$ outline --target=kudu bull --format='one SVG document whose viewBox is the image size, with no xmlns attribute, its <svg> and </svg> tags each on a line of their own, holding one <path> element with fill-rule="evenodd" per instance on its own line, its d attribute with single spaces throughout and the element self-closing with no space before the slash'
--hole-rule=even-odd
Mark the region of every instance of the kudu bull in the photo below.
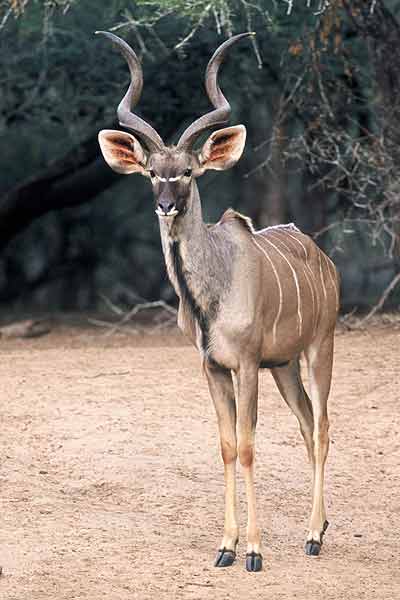
<svg viewBox="0 0 400 600">
<path fill-rule="evenodd" d="M 156 131 L 132 111 L 139 100 L 143 83 L 141 66 L 135 53 L 125 42 L 111 33 L 99 32 L 108 37 L 123 54 L 130 69 L 131 83 L 118 108 L 119 123 L 133 131 L 137 137 L 122 131 L 104 130 L 99 133 L 99 141 L 105 160 L 116 171 L 123 174 L 140 173 L 149 178 L 152 184 L 168 275 L 179 298 L 178 324 L 199 350 L 217 414 L 225 476 L 225 517 L 224 536 L 214 565 L 221 567 L 230 566 L 235 558 L 239 532 L 236 512 L 235 476 L 237 456 L 244 471 L 248 508 L 246 568 L 255 572 L 262 568 L 260 529 L 257 524 L 254 479 L 255 436 L 258 396 L 258 373 L 260 368 L 269 368 L 284 399 L 297 417 L 313 470 L 312 509 L 305 554 L 318 556 L 327 524 L 323 495 L 324 467 L 329 445 L 327 401 L 331 380 L 334 334 L 339 302 L 338 276 L 334 265 L 312 240 L 293 225 L 274 226 L 256 232 L 249 219 L 229 208 L 216 225 L 209 226 L 204 223 L 196 178 L 209 169 L 224 170 L 233 166 L 242 155 L 247 131 L 243 125 L 229 127 L 213 132 L 199 151 L 192 148 L 203 131 L 229 121 L 230 107 L 217 82 L 219 68 L 231 46 L 250 33 L 239 34 L 224 42 L 213 55 L 206 70 L 205 86 L 214 110 L 195 120 L 181 136 L 176 146 L 166 146 Z M 299 357 L 303 352 L 308 365 L 310 398 L 304 389 L 299 368 Z M 238 394 L 236 400 L 232 377 L 236 377 Z"/>
</svg>

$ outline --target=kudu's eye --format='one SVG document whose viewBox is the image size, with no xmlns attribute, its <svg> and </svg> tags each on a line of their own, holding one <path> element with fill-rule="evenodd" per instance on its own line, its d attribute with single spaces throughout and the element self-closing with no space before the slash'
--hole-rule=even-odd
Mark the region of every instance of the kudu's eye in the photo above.
<svg viewBox="0 0 400 600">
<path fill-rule="evenodd" d="M 184 176 L 186 177 L 190 177 L 192 174 L 192 170 L 193 169 L 189 168 L 184 172 Z"/>
</svg>

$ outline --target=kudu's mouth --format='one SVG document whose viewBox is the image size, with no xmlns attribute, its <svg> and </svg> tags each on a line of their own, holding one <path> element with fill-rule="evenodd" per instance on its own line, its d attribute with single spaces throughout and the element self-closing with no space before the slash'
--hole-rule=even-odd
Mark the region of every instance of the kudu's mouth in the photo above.
<svg viewBox="0 0 400 600">
<path fill-rule="evenodd" d="M 159 206 L 155 211 L 155 212 L 159 217 L 164 218 L 169 218 L 177 216 L 180 212 L 177 210 L 175 205 L 174 205 L 167 211 Z"/>
</svg>

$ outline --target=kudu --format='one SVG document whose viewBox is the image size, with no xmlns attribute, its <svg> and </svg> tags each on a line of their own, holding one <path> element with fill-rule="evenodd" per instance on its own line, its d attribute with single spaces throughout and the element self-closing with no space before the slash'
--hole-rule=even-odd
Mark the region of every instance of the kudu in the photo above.
<svg viewBox="0 0 400 600">
<path fill-rule="evenodd" d="M 219 47 L 208 64 L 205 79 L 206 90 L 214 109 L 193 122 L 181 136 L 176 146 L 166 146 L 156 131 L 132 111 L 139 100 L 143 83 L 141 66 L 135 53 L 125 42 L 111 33 L 102 32 L 123 54 L 130 69 L 131 83 L 118 108 L 119 123 L 134 132 L 137 137 L 122 131 L 104 130 L 99 133 L 99 141 L 105 160 L 116 171 L 124 174 L 139 173 L 151 179 L 160 228 L 162 245 L 169 277 L 179 298 L 178 324 L 199 350 L 217 414 L 225 479 L 225 517 L 224 536 L 214 565 L 221 567 L 230 566 L 235 558 L 239 532 L 235 504 L 235 476 L 237 456 L 244 471 L 248 508 L 246 569 L 255 572 L 262 568 L 260 531 L 257 524 L 254 479 L 255 434 L 258 397 L 258 373 L 260 368 L 269 368 L 282 396 L 297 417 L 313 470 L 312 509 L 305 554 L 318 556 L 327 524 L 323 495 L 324 467 L 329 445 L 327 401 L 331 380 L 334 334 L 339 302 L 338 276 L 334 265 L 312 240 L 293 225 L 274 226 L 255 232 L 250 220 L 231 209 L 227 210 L 217 224 L 211 226 L 204 224 L 196 179 L 208 169 L 225 170 L 238 162 L 244 148 L 246 131 L 243 125 L 220 129 L 211 134 L 200 150 L 192 149 L 196 140 L 206 129 L 228 122 L 231 109 L 217 82 L 218 72 L 229 48 L 236 42 L 252 34 L 244 33 L 230 38 Z M 310 398 L 304 389 L 299 368 L 299 357 L 303 352 L 308 365 Z M 237 397 L 235 401 L 233 377 L 237 380 Z"/>
</svg>

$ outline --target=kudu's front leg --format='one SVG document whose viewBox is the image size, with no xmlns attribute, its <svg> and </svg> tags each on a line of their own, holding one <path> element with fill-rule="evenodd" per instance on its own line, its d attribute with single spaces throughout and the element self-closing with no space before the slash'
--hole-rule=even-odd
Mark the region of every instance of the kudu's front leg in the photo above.
<svg viewBox="0 0 400 600">
<path fill-rule="evenodd" d="M 261 538 L 260 531 L 257 524 L 254 482 L 255 436 L 255 432 L 257 420 L 258 394 L 258 372 L 259 364 L 242 364 L 237 375 L 238 381 L 238 450 L 239 460 L 243 469 L 246 487 L 246 492 L 248 508 L 247 537 L 246 570 L 251 571 L 258 571 L 262 570 Z"/>
<path fill-rule="evenodd" d="M 216 558 L 215 566 L 220 567 L 231 566 L 235 559 L 239 532 L 236 510 L 236 471 L 237 449 L 236 426 L 236 405 L 232 377 L 230 371 L 214 365 L 206 364 L 205 370 L 211 395 L 213 399 L 218 420 L 222 458 L 224 463 L 225 487 L 225 511 L 224 534 L 221 545 Z"/>
</svg>

